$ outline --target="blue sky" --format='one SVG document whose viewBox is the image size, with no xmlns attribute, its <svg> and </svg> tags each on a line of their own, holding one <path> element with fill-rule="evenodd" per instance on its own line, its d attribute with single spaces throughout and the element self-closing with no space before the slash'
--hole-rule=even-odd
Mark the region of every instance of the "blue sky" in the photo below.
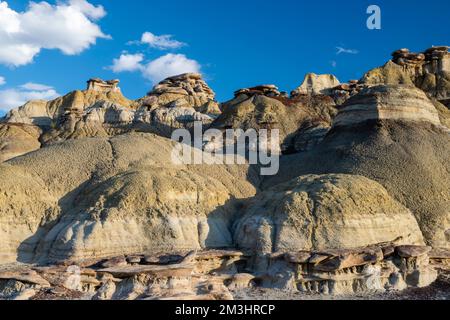
<svg viewBox="0 0 450 320">
<path fill-rule="evenodd" d="M 382 1 L 378 0 L 319 1 L 283 0 L 274 1 L 232 0 L 223 1 L 199 0 L 193 1 L 89 0 L 90 7 L 83 6 L 87 0 L 59 0 L 59 5 L 71 6 L 74 2 L 91 23 L 92 33 L 77 41 L 77 34 L 64 35 L 65 27 L 59 27 L 53 18 L 37 28 L 32 16 L 37 10 L 30 10 L 28 0 L 0 0 L 0 18 L 2 4 L 7 3 L 10 15 L 28 13 L 23 18 L 30 34 L 14 40 L 15 34 L 2 35 L 0 23 L 0 85 L 0 98 L 6 101 L 11 94 L 19 94 L 14 98 L 35 97 L 30 92 L 40 92 L 48 96 L 63 94 L 75 89 L 84 89 L 86 80 L 92 76 L 106 79 L 119 78 L 124 95 L 133 99 L 145 95 L 152 87 L 152 80 L 157 79 L 158 71 L 148 71 L 150 62 L 169 54 L 176 57 L 195 68 L 199 67 L 221 102 L 231 98 L 234 90 L 259 84 L 273 83 L 286 91 L 291 91 L 301 83 L 306 72 L 333 73 L 342 81 L 360 78 L 364 72 L 387 61 L 392 51 L 404 47 L 419 51 L 434 45 L 450 44 L 449 12 L 450 2 L 441 0 Z M 29 40 L 39 52 L 32 55 L 32 61 L 18 63 L 19 55 L 12 54 L 1 50 L 17 43 L 26 44 Z M 382 30 L 370 30 L 366 28 L 366 8 L 372 4 L 379 5 L 382 13 Z M 116 73 L 109 67 L 122 54 L 141 59 L 134 67 L 126 66 L 130 71 Z M 157 42 L 138 43 L 145 31 L 157 36 L 172 35 L 167 42 L 158 48 Z M 351 49 L 355 52 L 337 54 L 336 47 Z M 0 101 L 0 109 L 6 110 L 5 102 Z M 75 32 L 84 33 L 89 28 L 84 28 Z M 51 5 L 56 5 L 56 1 L 47 1 Z M 46 7 L 51 11 L 57 7 Z"/>
</svg>

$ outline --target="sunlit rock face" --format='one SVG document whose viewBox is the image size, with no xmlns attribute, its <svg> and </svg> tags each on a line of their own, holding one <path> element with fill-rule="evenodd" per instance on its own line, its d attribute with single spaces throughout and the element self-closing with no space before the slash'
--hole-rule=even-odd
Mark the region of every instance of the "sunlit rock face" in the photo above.
<svg viewBox="0 0 450 320">
<path fill-rule="evenodd" d="M 296 89 L 292 91 L 291 96 L 306 95 L 310 94 L 312 95 L 325 94 L 329 94 L 331 91 L 331 89 L 339 85 L 340 83 L 338 79 L 334 75 L 326 74 L 322 75 L 318 75 L 313 73 L 310 73 L 305 76 L 303 83 Z"/>
<path fill-rule="evenodd" d="M 448 105 L 450 98 L 450 54 L 448 50 L 450 47 L 446 46 L 436 46 L 428 49 L 423 52 L 415 53 L 411 52 L 407 49 L 400 49 L 392 53 L 393 59 L 382 67 L 371 70 L 364 75 L 360 82 L 368 85 L 387 84 L 412 84 L 423 90 L 430 98 L 434 98 Z"/>
<path fill-rule="evenodd" d="M 250 202 L 244 214 L 236 223 L 235 241 L 241 248 L 254 251 L 258 253 L 269 253 L 281 251 L 314 250 L 320 250 L 328 248 L 349 248 L 387 241 L 400 237 L 404 238 L 404 243 L 423 244 L 423 237 L 416 220 L 410 211 L 390 197 L 387 191 L 379 184 L 364 177 L 352 175 L 327 175 L 317 176 L 311 175 L 297 178 L 267 190 Z"/>
<path fill-rule="evenodd" d="M 339 110 L 333 124 L 335 126 L 347 126 L 354 125 L 365 122 L 369 120 L 386 120 L 420 122 L 428 122 L 437 126 L 441 125 L 438 112 L 434 106 L 423 91 L 412 86 L 398 85 L 381 85 L 368 88 L 362 91 L 357 95 L 349 99 Z"/>
</svg>

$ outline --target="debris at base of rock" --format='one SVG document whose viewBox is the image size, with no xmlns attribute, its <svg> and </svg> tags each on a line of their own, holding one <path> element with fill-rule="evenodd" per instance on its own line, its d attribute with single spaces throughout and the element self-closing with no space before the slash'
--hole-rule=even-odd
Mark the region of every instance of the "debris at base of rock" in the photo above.
<svg viewBox="0 0 450 320">
<path fill-rule="evenodd" d="M 108 259 L 95 267 L 85 268 L 74 265 L 70 266 L 21 267 L 20 271 L 8 271 L 0 272 L 0 299 L 60 299 L 66 298 L 101 300 L 229 300 L 233 299 L 233 294 L 245 290 L 261 288 L 275 288 L 296 292 L 336 295 L 399 291 L 409 288 L 419 288 L 431 285 L 437 278 L 439 273 L 450 269 L 450 255 L 448 250 L 430 247 L 397 245 L 393 242 L 377 244 L 362 248 L 268 253 L 265 259 L 252 257 L 250 253 L 237 250 L 215 250 L 193 251 L 176 255 L 155 254 L 151 255 L 137 255 Z M 255 262 L 267 262 L 267 269 L 252 266 Z M 258 272 L 248 272 L 255 269 L 266 270 Z"/>
</svg>

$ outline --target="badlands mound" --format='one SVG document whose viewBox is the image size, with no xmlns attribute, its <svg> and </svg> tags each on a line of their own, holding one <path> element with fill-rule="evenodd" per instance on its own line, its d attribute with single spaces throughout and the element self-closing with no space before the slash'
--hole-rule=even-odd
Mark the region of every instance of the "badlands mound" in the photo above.
<svg viewBox="0 0 450 320">
<path fill-rule="evenodd" d="M 128 253 L 200 249 L 207 247 L 232 247 L 232 238 L 229 228 L 236 210 L 237 200 L 253 196 L 256 190 L 250 182 L 253 178 L 247 166 L 177 166 L 171 164 L 172 141 L 149 134 L 130 134 L 107 139 L 97 138 L 64 142 L 13 160 L 0 166 L 2 181 L 0 188 L 0 237 L 3 243 L 0 256 L 3 263 L 17 260 L 25 262 L 40 261 L 82 260 Z"/>
<path fill-rule="evenodd" d="M 244 215 L 237 220 L 235 238 L 236 242 L 240 247 L 260 253 L 307 251 L 341 248 L 342 249 L 367 246 L 376 243 L 387 242 L 400 237 L 404 243 L 423 245 L 423 238 L 417 222 L 411 212 L 392 198 L 380 184 L 360 176 L 336 174 L 317 176 L 312 175 L 300 177 L 268 189 L 247 203 Z"/>
</svg>

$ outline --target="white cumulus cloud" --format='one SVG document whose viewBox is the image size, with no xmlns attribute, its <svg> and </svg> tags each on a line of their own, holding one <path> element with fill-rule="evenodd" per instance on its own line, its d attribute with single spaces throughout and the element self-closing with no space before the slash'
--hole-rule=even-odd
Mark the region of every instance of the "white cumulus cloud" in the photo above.
<svg viewBox="0 0 450 320">
<path fill-rule="evenodd" d="M 167 54 L 163 56 L 152 61 L 146 65 L 143 71 L 144 77 L 150 80 L 154 83 L 156 83 L 168 77 L 184 73 L 200 72 L 201 67 L 199 63 L 195 60 L 189 59 L 183 54 Z"/>
<path fill-rule="evenodd" d="M 115 59 L 113 59 L 113 64 L 109 69 L 116 73 L 123 72 L 132 72 L 140 70 L 142 70 L 143 66 L 142 63 L 144 59 L 144 55 L 142 54 L 134 54 L 122 53 L 119 58 Z"/>
<path fill-rule="evenodd" d="M 16 88 L 11 88 L 3 90 L 0 90 L 0 111 L 9 111 L 9 110 L 20 106 L 31 100 L 50 100 L 55 98 L 59 96 L 59 95 L 53 87 L 45 85 L 33 83 L 29 83 L 20 86 Z"/>
<path fill-rule="evenodd" d="M 141 39 L 140 43 L 149 45 L 151 47 L 156 48 L 162 50 L 173 49 L 177 49 L 182 47 L 186 45 L 185 43 L 175 40 L 172 35 L 161 35 L 159 36 L 154 34 L 150 32 L 144 32 L 141 38 Z"/>
<path fill-rule="evenodd" d="M 117 59 L 113 59 L 113 65 L 108 68 L 117 73 L 128 71 L 139 71 L 142 73 L 143 77 L 149 80 L 153 83 L 157 83 L 168 77 L 186 73 L 199 73 L 201 69 L 201 65 L 195 60 L 187 58 L 184 54 L 173 54 L 169 53 L 149 62 L 144 63 L 144 56 L 141 54 L 130 54 L 124 53 Z"/>
<path fill-rule="evenodd" d="M 6 84 L 6 79 L 4 77 L 0 76 L 0 86 Z"/>
<path fill-rule="evenodd" d="M 96 43 L 97 38 L 111 38 L 104 34 L 95 21 L 105 16 L 106 12 L 102 6 L 94 6 L 86 0 L 70 0 L 58 1 L 56 5 L 52 5 L 47 2 L 30 2 L 25 12 L 16 12 L 8 6 L 8 2 L 0 0 L 0 64 L 15 66 L 21 66 L 31 63 L 36 55 L 43 49 L 57 49 L 68 55 L 77 55 Z"/>
</svg>

